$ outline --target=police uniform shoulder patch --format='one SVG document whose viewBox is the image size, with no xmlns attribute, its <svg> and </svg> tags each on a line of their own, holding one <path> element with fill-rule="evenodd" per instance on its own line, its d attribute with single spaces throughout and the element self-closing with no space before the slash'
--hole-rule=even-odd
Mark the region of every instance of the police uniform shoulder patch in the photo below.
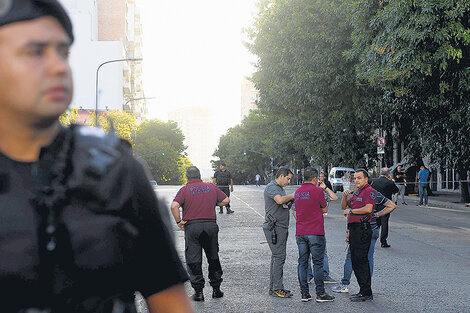
<svg viewBox="0 0 470 313">
<path fill-rule="evenodd" d="M 374 200 L 378 197 L 377 196 L 375 192 L 371 192 L 370 195 L 371 199 Z"/>
</svg>

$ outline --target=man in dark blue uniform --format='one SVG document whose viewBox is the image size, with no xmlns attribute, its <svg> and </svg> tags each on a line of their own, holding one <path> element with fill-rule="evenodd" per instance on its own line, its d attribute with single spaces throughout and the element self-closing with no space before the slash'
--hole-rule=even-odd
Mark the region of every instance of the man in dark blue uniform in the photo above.
<svg viewBox="0 0 470 313">
<path fill-rule="evenodd" d="M 233 192 L 233 181 L 231 173 L 226 168 L 226 163 L 221 161 L 220 165 L 220 169 L 218 170 L 214 173 L 213 182 L 215 184 L 228 196 L 226 197 L 230 197 L 230 192 Z M 234 211 L 230 209 L 230 203 L 229 203 L 225 205 L 228 214 L 234 213 Z M 220 210 L 219 213 L 222 214 L 223 212 L 223 206 L 219 206 Z"/>
<path fill-rule="evenodd" d="M 61 5 L 56 0 L 0 0 L 0 284 L 3 288 L 0 294 L 1 312 L 100 313 L 122 312 L 135 313 L 134 292 L 139 290 L 147 300 L 150 312 L 193 312 L 184 288 L 187 275 L 176 252 L 170 231 L 164 222 L 168 217 L 167 209 L 162 210 L 148 181 L 142 166 L 132 157 L 130 149 L 112 134 L 106 134 L 98 129 L 86 127 L 62 128 L 57 120 L 71 102 L 73 86 L 68 57 L 73 38 L 71 22 Z"/>
<path fill-rule="evenodd" d="M 388 199 L 392 199 L 392 195 L 398 192 L 399 190 L 395 183 L 391 179 L 390 172 L 388 168 L 381 168 L 381 176 L 372 180 L 372 185 L 371 183 L 372 188 L 378 191 L 382 194 Z M 380 234 L 381 248 L 389 248 L 390 246 L 387 241 L 389 230 L 389 223 L 390 213 L 380 216 L 380 222 L 379 222 L 381 230 Z"/>
</svg>

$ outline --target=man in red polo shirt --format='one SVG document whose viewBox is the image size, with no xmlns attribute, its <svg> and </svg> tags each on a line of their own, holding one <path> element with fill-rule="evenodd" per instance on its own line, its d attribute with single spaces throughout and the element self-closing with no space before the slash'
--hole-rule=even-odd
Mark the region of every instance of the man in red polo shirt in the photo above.
<svg viewBox="0 0 470 313">
<path fill-rule="evenodd" d="M 208 261 L 209 269 L 209 276 L 210 284 L 213 288 L 212 298 L 222 298 L 224 294 L 220 289 L 223 273 L 218 254 L 218 233 L 219 229 L 216 220 L 216 216 L 215 209 L 216 205 L 223 206 L 229 203 L 229 198 L 214 184 L 202 182 L 200 172 L 196 166 L 191 166 L 186 169 L 187 185 L 179 190 L 171 206 L 172 213 L 178 226 L 185 232 L 185 256 L 191 283 L 195 293 L 192 298 L 196 301 L 204 301 L 203 289 L 205 282 L 202 272 L 202 249 L 204 249 Z M 184 216 L 180 217 L 180 207 Z"/>
<path fill-rule="evenodd" d="M 294 197 L 294 201 L 296 212 L 296 242 L 298 246 L 299 253 L 298 276 L 301 292 L 301 301 L 305 302 L 311 300 L 307 279 L 307 271 L 310 253 L 314 264 L 314 279 L 316 287 L 316 302 L 326 302 L 333 301 L 334 297 L 325 293 L 324 282 L 323 260 L 326 242 L 325 237 L 324 222 L 323 213 L 327 213 L 327 203 L 322 188 L 318 187 L 318 171 L 308 166 L 304 171 L 304 182 L 296 191 Z"/>
<path fill-rule="evenodd" d="M 342 207 L 344 214 L 348 216 L 349 239 L 352 265 L 356 278 L 360 287 L 359 293 L 352 295 L 349 300 L 356 302 L 372 300 L 373 298 L 371 287 L 371 279 L 368 256 L 372 235 L 372 231 L 370 223 L 374 206 L 376 202 L 377 195 L 375 190 L 368 184 L 368 172 L 363 169 L 357 169 L 354 175 L 355 183 L 357 190 L 348 198 L 351 193 L 350 189 L 343 192 Z"/>
</svg>

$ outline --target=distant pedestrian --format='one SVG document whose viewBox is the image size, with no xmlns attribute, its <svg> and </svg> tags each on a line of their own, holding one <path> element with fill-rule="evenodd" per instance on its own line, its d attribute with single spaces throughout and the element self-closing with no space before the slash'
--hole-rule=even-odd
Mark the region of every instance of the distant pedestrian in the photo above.
<svg viewBox="0 0 470 313">
<path fill-rule="evenodd" d="M 378 191 L 382 194 L 388 199 L 391 199 L 393 194 L 397 193 L 399 190 L 398 188 L 391 179 L 390 172 L 388 168 L 381 168 L 381 176 L 378 178 L 372 179 L 372 185 L 371 183 L 372 188 Z M 380 239 L 382 248 L 389 248 L 390 246 L 387 241 L 389 230 L 389 222 L 390 214 L 384 214 L 380 219 L 380 226 L 381 230 Z"/>
<path fill-rule="evenodd" d="M 467 173 L 467 185 L 468 195 L 470 199 L 470 170 L 468 170 Z"/>
<path fill-rule="evenodd" d="M 301 170 L 298 170 L 296 176 L 297 181 L 297 185 L 301 185 L 303 181 L 303 174 Z"/>
<path fill-rule="evenodd" d="M 372 230 L 370 225 L 373 209 L 377 195 L 376 191 L 368 185 L 368 174 L 366 170 L 362 169 L 357 169 L 354 175 L 355 184 L 358 189 L 353 193 L 351 198 L 348 199 L 348 195 L 352 192 L 348 190 L 343 191 L 342 206 L 344 214 L 348 216 L 349 241 L 350 245 L 352 266 L 358 283 L 360 287 L 359 293 L 352 295 L 349 299 L 354 302 L 373 300 L 371 285 L 370 266 L 368 256 L 372 235 Z"/>
<path fill-rule="evenodd" d="M 428 183 L 429 171 L 422 165 L 419 172 L 418 173 L 418 177 L 419 197 L 419 202 L 418 206 L 422 206 L 423 204 L 423 198 L 424 200 L 424 204 L 427 208 L 428 204 L 428 194 L 427 187 Z"/>
<path fill-rule="evenodd" d="M 311 301 L 311 296 L 309 292 L 307 272 L 310 255 L 314 264 L 314 279 L 316 287 L 316 302 L 326 302 L 333 301 L 334 297 L 326 293 L 324 286 L 323 264 L 326 242 L 325 238 L 324 221 L 323 213 L 328 212 L 327 203 L 322 188 L 318 187 L 318 171 L 308 166 L 304 171 L 304 182 L 295 192 L 294 202 L 296 210 L 296 240 L 299 252 L 298 267 L 298 276 L 301 292 L 301 301 Z"/>
<path fill-rule="evenodd" d="M 375 244 L 379 236 L 379 220 L 381 216 L 388 214 L 394 210 L 396 206 L 393 202 L 385 197 L 379 192 L 377 192 L 376 203 L 371 221 L 371 225 L 372 233 L 371 242 L 369 247 L 368 256 L 370 272 L 371 279 L 372 278 L 374 265 L 374 258 Z M 343 277 L 339 285 L 332 287 L 332 292 L 345 293 L 349 292 L 349 286 L 352 273 L 351 251 L 349 246 L 348 246 L 345 260 L 343 270 L 344 268 Z M 346 242 L 349 243 L 349 229 L 346 235 Z"/>
<path fill-rule="evenodd" d="M 406 177 L 406 173 L 402 171 L 402 165 L 398 165 L 397 169 L 395 173 L 394 178 L 395 183 L 398 188 L 399 191 L 394 195 L 394 201 L 396 205 L 398 201 L 398 195 L 402 196 L 401 197 L 402 204 L 407 205 L 405 201 L 405 196 L 406 182 L 407 184 Z"/>
<path fill-rule="evenodd" d="M 287 195 L 284 189 L 291 181 L 293 174 L 288 168 L 280 167 L 276 173 L 275 180 L 268 183 L 264 191 L 265 211 L 265 221 L 263 225 L 263 229 L 271 252 L 269 288 L 269 294 L 281 298 L 288 298 L 292 297 L 291 291 L 284 288 L 283 279 L 283 268 L 286 257 L 286 247 L 288 235 L 289 221 L 289 211 L 290 207 L 286 203 L 291 203 L 294 197 L 294 193 Z"/>
<path fill-rule="evenodd" d="M 322 172 L 321 174 L 320 172 L 320 182 L 323 182 L 326 186 L 328 188 L 331 190 L 333 189 L 331 184 L 328 179 L 326 175 Z"/>
<path fill-rule="evenodd" d="M 195 289 L 195 294 L 191 297 L 195 301 L 204 301 L 204 297 L 203 290 L 205 282 L 202 272 L 202 249 L 204 249 L 208 262 L 209 276 L 210 284 L 213 289 L 212 298 L 222 298 L 224 294 L 220 289 L 223 273 L 218 254 L 219 249 L 218 238 L 219 227 L 216 222 L 216 216 L 215 209 L 216 205 L 225 205 L 229 203 L 229 197 L 213 184 L 202 182 L 200 172 L 198 168 L 194 166 L 189 166 L 186 171 L 186 176 L 188 180 L 187 185 L 181 188 L 174 199 L 171 208 L 173 216 L 179 228 L 185 232 L 185 255 L 188 271 L 190 275 L 191 286 Z M 180 207 L 184 216 L 180 217 Z"/>
<path fill-rule="evenodd" d="M 260 182 L 261 176 L 258 174 L 257 173 L 255 177 L 256 181 L 256 186 L 260 186 Z"/>
<path fill-rule="evenodd" d="M 226 168 L 226 164 L 225 162 L 221 162 L 219 166 L 219 170 L 218 170 L 214 173 L 213 182 L 215 184 L 228 196 L 226 197 L 230 197 L 230 192 L 233 192 L 233 181 L 231 173 Z M 227 203 L 225 206 L 228 215 L 229 214 L 234 213 L 234 211 L 230 209 L 230 203 Z M 223 215 L 223 206 L 219 206 L 219 213 Z"/>
</svg>

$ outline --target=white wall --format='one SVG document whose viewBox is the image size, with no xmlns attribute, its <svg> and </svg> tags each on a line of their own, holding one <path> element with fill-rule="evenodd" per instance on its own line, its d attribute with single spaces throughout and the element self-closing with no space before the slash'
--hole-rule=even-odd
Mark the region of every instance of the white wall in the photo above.
<svg viewBox="0 0 470 313">
<path fill-rule="evenodd" d="M 101 63 L 110 60 L 123 58 L 123 50 L 121 41 L 97 41 L 97 10 L 96 1 L 92 0 L 60 0 L 70 15 L 73 24 L 75 40 L 71 50 L 70 61 L 73 73 L 74 83 L 74 96 L 72 100 L 71 107 L 94 110 L 95 106 L 95 90 L 96 70 Z M 99 110 L 113 110 L 117 109 L 122 110 L 123 100 L 123 62 L 105 64 L 99 71 Z"/>
</svg>

